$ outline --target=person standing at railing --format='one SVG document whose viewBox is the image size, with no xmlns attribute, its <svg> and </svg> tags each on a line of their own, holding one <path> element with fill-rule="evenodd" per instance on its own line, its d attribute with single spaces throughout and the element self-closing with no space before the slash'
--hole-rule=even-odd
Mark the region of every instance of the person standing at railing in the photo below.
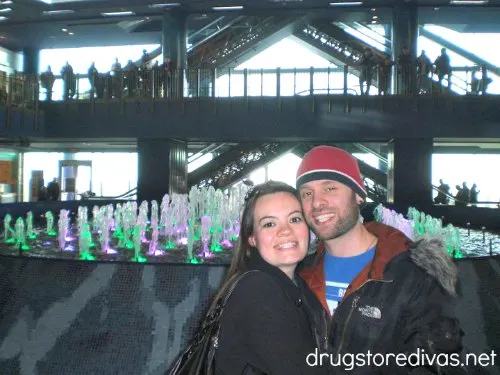
<svg viewBox="0 0 500 375">
<path fill-rule="evenodd" d="M 143 49 L 143 53 L 140 64 L 139 69 L 140 82 L 140 86 L 142 90 L 142 95 L 147 97 L 151 95 L 151 86 L 152 88 L 151 79 L 151 71 L 149 67 L 150 57 L 146 49 Z"/>
<path fill-rule="evenodd" d="M 439 182 L 440 184 L 438 188 L 438 193 L 434 200 L 435 203 L 448 204 L 449 202 L 449 198 L 448 196 L 450 191 L 450 187 L 448 184 L 444 183 L 442 179 L 440 179 Z"/>
<path fill-rule="evenodd" d="M 95 82 L 96 96 L 97 99 L 103 99 L 106 85 L 109 80 L 108 79 L 108 74 L 110 73 L 99 73 L 96 78 Z"/>
<path fill-rule="evenodd" d="M 359 82 L 360 86 L 361 95 L 369 95 L 369 91 L 371 86 L 375 64 L 374 57 L 372 50 L 368 48 L 365 48 L 364 53 L 362 57 L 359 62 L 360 70 Z M 364 84 L 366 81 L 366 91 L 364 91 Z"/>
<path fill-rule="evenodd" d="M 487 74 L 487 69 L 485 65 L 481 65 L 481 78 L 479 79 L 475 77 L 476 72 L 474 72 L 474 73 L 471 84 L 471 93 L 477 95 L 485 95 L 487 91 L 487 89 L 492 80 Z"/>
<path fill-rule="evenodd" d="M 88 70 L 88 78 L 91 88 L 91 97 L 93 98 L 95 94 L 96 90 L 96 82 L 98 79 L 99 73 L 95 66 L 95 64 L 93 61 L 92 63 Z"/>
<path fill-rule="evenodd" d="M 72 67 L 67 60 L 66 63 L 63 67 L 61 71 L 61 73 L 64 85 L 64 100 L 71 99 L 72 99 L 75 94 L 76 84 L 76 78 Z"/>
<path fill-rule="evenodd" d="M 391 77 L 391 71 L 393 63 L 392 59 L 388 56 L 378 67 L 379 71 L 378 94 L 379 95 L 383 95 L 381 94 L 387 95 L 389 94 Z"/>
<path fill-rule="evenodd" d="M 164 98 L 171 97 L 172 95 L 171 91 L 172 73 L 172 62 L 170 58 L 166 57 L 163 64 L 160 67 L 160 81 L 162 82 L 163 88 L 163 96 Z"/>
<path fill-rule="evenodd" d="M 150 61 L 150 56 L 146 49 L 143 49 L 143 53 L 141 58 L 140 67 L 142 69 L 148 69 L 149 59 Z"/>
<path fill-rule="evenodd" d="M 151 71 L 147 65 L 141 65 L 139 69 L 140 84 L 141 94 L 142 97 L 151 97 L 152 87 Z"/>
<path fill-rule="evenodd" d="M 4 72 L 0 71 L 0 105 L 3 106 L 7 104 L 8 97 L 7 92 L 7 76 L 6 72 Z"/>
<path fill-rule="evenodd" d="M 476 205 L 478 202 L 478 195 L 480 191 L 481 190 L 478 190 L 477 186 L 474 182 L 470 191 L 470 202 L 472 205 Z"/>
<path fill-rule="evenodd" d="M 432 70 L 432 63 L 429 57 L 426 55 L 426 51 L 422 50 L 420 55 L 417 59 L 416 63 L 417 69 L 417 91 L 419 94 L 424 93 L 429 93 L 429 77 Z"/>
<path fill-rule="evenodd" d="M 129 59 L 127 64 L 124 68 L 124 73 L 125 85 L 127 89 L 128 95 L 130 97 L 135 97 L 137 89 L 138 83 L 138 69 L 131 59 Z"/>
<path fill-rule="evenodd" d="M 52 90 L 55 79 L 53 72 L 52 73 L 51 68 L 50 64 L 47 68 L 47 71 L 41 73 L 40 77 L 41 87 L 46 90 L 46 100 L 51 102 L 52 98 Z"/>
<path fill-rule="evenodd" d="M 116 98 L 120 98 L 122 93 L 123 85 L 123 73 L 121 65 L 118 60 L 118 58 L 115 58 L 115 62 L 112 66 L 111 70 L 112 78 L 112 97 Z"/>
<path fill-rule="evenodd" d="M 470 190 L 467 185 L 464 181 L 461 188 L 460 185 L 456 185 L 457 193 L 455 196 L 455 205 L 458 206 L 466 206 L 469 204 L 470 200 Z"/>
<path fill-rule="evenodd" d="M 451 70 L 450 59 L 447 53 L 446 48 L 441 48 L 441 55 L 436 59 L 434 63 L 435 67 L 435 72 L 438 77 L 441 92 L 443 92 L 443 80 L 446 75 L 448 78 L 448 87 L 451 80 Z"/>
<path fill-rule="evenodd" d="M 153 95 L 155 98 L 159 98 L 161 89 L 160 86 L 160 82 L 161 68 L 158 62 L 158 60 L 156 60 L 151 70 L 152 70 L 151 77 L 152 75 L 153 91 Z"/>
</svg>

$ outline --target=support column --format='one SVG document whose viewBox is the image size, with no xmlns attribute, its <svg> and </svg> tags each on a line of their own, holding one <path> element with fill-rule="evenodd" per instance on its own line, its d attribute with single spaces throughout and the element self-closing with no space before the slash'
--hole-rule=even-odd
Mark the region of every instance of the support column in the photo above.
<svg viewBox="0 0 500 375">
<path fill-rule="evenodd" d="M 416 85 L 416 69 L 415 62 L 418 55 L 417 47 L 418 37 L 418 9 L 416 5 L 410 4 L 404 4 L 406 5 L 394 6 L 393 11 L 392 38 L 392 53 L 393 61 L 397 64 L 400 55 L 404 47 L 407 47 L 411 56 L 412 65 L 409 73 L 409 77 L 404 77 L 404 74 L 398 74 L 398 69 L 393 69 L 393 82 L 396 82 L 395 89 L 395 94 L 404 94 L 415 93 Z"/>
<path fill-rule="evenodd" d="M 388 158 L 388 180 L 387 184 L 388 192 L 388 201 L 395 204 L 401 209 L 406 210 L 410 206 L 423 209 L 432 205 L 432 186 L 431 182 L 432 174 L 432 163 L 433 143 L 433 139 L 396 139 L 389 143 Z"/>
<path fill-rule="evenodd" d="M 164 59 L 169 58 L 171 59 L 172 69 L 175 73 L 172 82 L 175 96 L 179 97 L 183 97 L 184 77 L 184 71 L 187 67 L 187 14 L 183 12 L 172 11 L 170 12 L 166 12 L 163 17 L 162 38 L 162 50 Z"/>
<path fill-rule="evenodd" d="M 29 47 L 30 48 L 24 48 L 23 51 L 24 58 L 23 69 L 24 73 L 31 74 L 38 74 L 39 72 L 39 51 L 37 48 L 33 48 Z"/>
<path fill-rule="evenodd" d="M 138 148 L 138 174 L 137 195 L 139 203 L 144 200 L 150 201 L 156 200 L 160 203 L 164 195 L 176 193 L 183 194 L 187 193 L 187 144 L 183 142 L 166 139 L 139 139 L 137 144 Z"/>
</svg>

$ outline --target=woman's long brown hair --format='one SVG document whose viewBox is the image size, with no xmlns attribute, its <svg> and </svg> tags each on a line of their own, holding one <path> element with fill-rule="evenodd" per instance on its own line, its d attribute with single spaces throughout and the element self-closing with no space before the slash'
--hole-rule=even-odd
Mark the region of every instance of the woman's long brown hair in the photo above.
<svg viewBox="0 0 500 375">
<path fill-rule="evenodd" d="M 257 185 L 250 190 L 245 197 L 243 209 L 240 222 L 240 227 L 238 243 L 233 252 L 233 255 L 227 275 L 215 298 L 216 301 L 223 295 L 231 279 L 247 270 L 251 252 L 258 250 L 249 245 L 249 237 L 253 234 L 254 228 L 254 213 L 257 200 L 261 197 L 266 195 L 280 193 L 288 193 L 292 195 L 300 201 L 297 189 L 285 183 L 277 181 L 269 181 L 264 183 Z"/>
</svg>

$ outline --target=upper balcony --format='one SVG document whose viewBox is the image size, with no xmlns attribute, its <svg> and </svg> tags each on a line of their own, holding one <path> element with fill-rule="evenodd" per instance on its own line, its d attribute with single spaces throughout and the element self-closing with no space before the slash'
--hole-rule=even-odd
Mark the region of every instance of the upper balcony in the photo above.
<svg viewBox="0 0 500 375">
<path fill-rule="evenodd" d="M 497 95 L 487 95 L 487 79 L 478 78 L 479 67 L 453 67 L 451 77 L 446 76 L 440 83 L 432 70 L 428 75 L 418 74 L 416 66 L 398 66 L 393 64 L 388 67 L 381 65 L 373 66 L 368 75 L 370 90 L 366 95 L 366 81 L 362 93 L 359 77 L 364 74 L 361 66 L 349 66 L 321 69 L 259 69 L 253 70 L 219 69 L 176 71 L 163 71 L 159 69 L 123 71 L 118 74 L 101 74 L 89 80 L 89 76 L 75 75 L 65 81 L 60 77 L 54 77 L 51 101 L 47 100 L 47 83 L 36 76 L 8 77 L 5 81 L 3 99 L 4 110 L 0 110 L 0 136 L 4 138 L 25 137 L 68 138 L 111 138 L 168 137 L 224 141 L 253 140 L 257 141 L 306 139 L 311 140 L 378 140 L 402 137 L 461 138 L 481 138 L 500 137 L 500 101 Z"/>
</svg>

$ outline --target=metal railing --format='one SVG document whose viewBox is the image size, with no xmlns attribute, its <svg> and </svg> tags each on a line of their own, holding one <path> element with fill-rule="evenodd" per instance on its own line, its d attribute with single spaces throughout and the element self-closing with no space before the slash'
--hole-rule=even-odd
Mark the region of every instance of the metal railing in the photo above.
<svg viewBox="0 0 500 375">
<path fill-rule="evenodd" d="M 13 76 L 0 76 L 0 105 L 37 109 L 37 101 L 88 100 L 137 99 L 169 99 L 211 97 L 245 97 L 266 96 L 276 97 L 312 95 L 366 95 L 366 84 L 370 82 L 370 95 L 390 95 L 395 92 L 399 95 L 438 95 L 443 94 L 470 95 L 487 93 L 487 82 L 474 78 L 474 74 L 480 71 L 480 67 L 452 67 L 452 73 L 439 83 L 437 77 L 432 71 L 425 75 L 416 75 L 416 67 L 392 65 L 388 67 L 374 66 L 368 68 L 369 74 L 366 67 L 344 65 L 340 67 L 321 68 L 265 69 L 219 69 L 163 70 L 158 67 L 147 70 L 136 70 L 99 74 L 90 78 L 85 74 L 75 74 L 64 80 L 61 76 L 55 76 L 52 85 L 40 81 L 40 75 L 17 74 Z M 396 72 L 396 82 L 392 82 L 392 69 Z M 364 74 L 358 73 L 364 69 Z"/>
<path fill-rule="evenodd" d="M 441 190 L 438 186 L 432 185 L 432 189 L 439 194 L 435 198 L 445 198 L 445 201 L 437 201 L 434 199 L 434 204 L 452 205 L 465 207 L 463 206 L 469 206 L 489 208 L 500 208 L 500 202 L 496 201 L 481 201 L 475 202 L 465 201 L 457 198 L 451 194 L 445 191 Z"/>
</svg>

